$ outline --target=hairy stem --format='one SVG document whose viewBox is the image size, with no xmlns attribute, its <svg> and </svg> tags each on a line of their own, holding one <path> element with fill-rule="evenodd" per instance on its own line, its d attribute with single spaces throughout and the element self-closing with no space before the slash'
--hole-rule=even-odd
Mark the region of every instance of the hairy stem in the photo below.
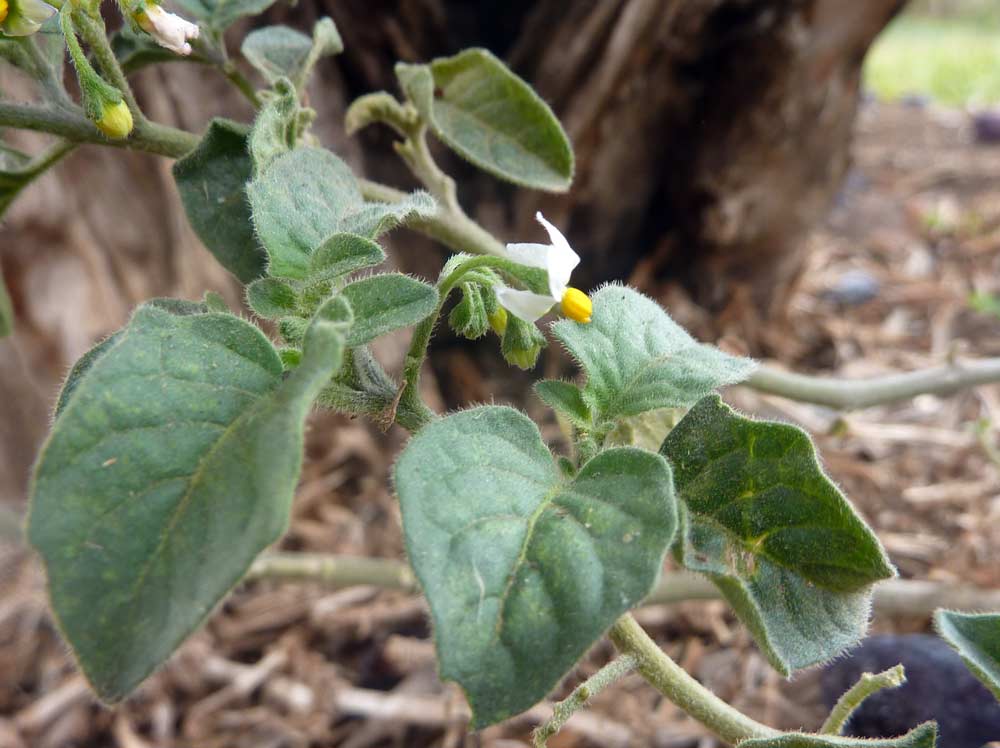
<svg viewBox="0 0 1000 748">
<path fill-rule="evenodd" d="M 254 108 L 259 110 L 262 105 L 261 101 L 252 82 L 237 68 L 233 62 L 227 60 L 220 68 L 221 72 L 248 101 Z"/>
<path fill-rule="evenodd" d="M 82 11 L 77 11 L 72 15 L 75 25 L 91 49 L 97 62 L 105 76 L 120 90 L 124 99 L 132 114 L 136 127 L 140 126 L 147 121 L 136 100 L 133 92 L 107 38 L 106 30 L 103 21 L 100 17 L 94 17 Z"/>
<path fill-rule="evenodd" d="M 283 580 L 315 581 L 335 588 L 366 585 L 415 593 L 418 588 L 415 576 L 407 566 L 391 560 L 348 556 L 331 556 L 319 554 L 296 553 L 263 555 L 254 562 L 245 579 L 249 581 L 262 580 Z"/>
<path fill-rule="evenodd" d="M 918 371 L 852 381 L 790 373 L 767 367 L 759 367 L 744 384 L 759 391 L 842 410 L 861 409 L 911 398 L 922 394 L 949 395 L 967 388 L 1000 381 L 1000 357 L 945 365 Z"/>
<path fill-rule="evenodd" d="M 903 665 L 898 665 L 890 669 L 877 674 L 863 673 L 858 682 L 842 695 L 820 729 L 820 733 L 831 735 L 840 735 L 849 718 L 864 700 L 880 690 L 899 687 L 906 681 Z"/>
<path fill-rule="evenodd" d="M 555 706 L 552 717 L 533 731 L 533 748 L 545 748 L 547 741 L 563 727 L 572 715 L 584 706 L 588 700 L 610 685 L 636 669 L 639 661 L 636 656 L 626 653 L 605 666 L 579 686 L 564 700 Z"/>
<path fill-rule="evenodd" d="M 82 110 L 75 106 L 47 106 L 0 101 L 0 126 L 43 132 L 60 136 L 77 143 L 89 143 L 143 151 L 172 158 L 179 158 L 193 149 L 198 143 L 198 137 L 185 131 L 147 121 L 138 124 L 128 138 L 121 140 L 109 140 L 87 119 Z"/>
<path fill-rule="evenodd" d="M 777 737 L 781 733 L 746 716 L 720 699 L 691 676 L 671 659 L 648 635 L 629 613 L 616 622 L 609 634 L 616 647 L 623 653 L 632 655 L 637 658 L 636 670 L 654 687 L 689 715 L 710 729 L 724 740 L 734 745 L 745 739 Z"/>
</svg>

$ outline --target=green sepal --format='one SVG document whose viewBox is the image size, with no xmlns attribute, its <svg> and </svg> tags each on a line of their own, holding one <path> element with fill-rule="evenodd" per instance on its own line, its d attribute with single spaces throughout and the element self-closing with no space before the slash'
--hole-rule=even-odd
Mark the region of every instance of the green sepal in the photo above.
<svg viewBox="0 0 1000 748">
<path fill-rule="evenodd" d="M 457 334 L 471 340 L 479 339 L 490 329 L 480 285 L 471 283 L 461 284 L 462 298 L 452 309 L 448 318 L 451 329 Z"/>
<path fill-rule="evenodd" d="M 535 366 L 542 348 L 546 346 L 547 342 L 544 336 L 533 323 L 529 323 L 510 313 L 501 341 L 501 353 L 507 362 L 524 370 L 529 370 Z"/>
</svg>

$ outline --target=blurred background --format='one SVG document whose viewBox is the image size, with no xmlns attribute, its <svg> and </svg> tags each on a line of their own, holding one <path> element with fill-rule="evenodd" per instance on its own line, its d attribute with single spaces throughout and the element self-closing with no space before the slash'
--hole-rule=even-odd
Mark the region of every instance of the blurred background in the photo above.
<svg viewBox="0 0 1000 748">
<path fill-rule="evenodd" d="M 542 239 L 531 217 L 539 208 L 562 229 L 584 260 L 573 281 L 585 289 L 610 280 L 627 281 L 656 298 L 700 339 L 792 369 L 851 378 L 926 367 L 960 356 L 1000 356 L 1000 6 L 993 0 L 618 0 L 338 0 L 302 0 L 293 8 L 282 2 L 229 38 L 232 50 L 251 27 L 281 22 L 305 31 L 321 16 L 332 16 L 345 40 L 345 54 L 322 62 L 309 92 L 320 139 L 364 175 L 402 187 L 416 186 L 392 152 L 390 132 L 374 127 L 349 140 L 341 126 L 346 105 L 361 93 L 395 88 L 392 66 L 484 45 L 506 60 L 550 102 L 575 144 L 578 177 L 568 195 L 531 194 L 482 175 L 440 150 L 440 163 L 457 178 L 464 207 L 502 240 Z M 85 146 L 27 190 L 0 222 L 0 262 L 18 318 L 14 335 L 0 341 L 0 748 L 195 746 L 522 746 L 539 713 L 469 736 L 458 689 L 437 682 L 424 603 L 407 593 L 254 583 L 241 587 L 135 698 L 112 712 L 95 705 L 48 617 L 40 568 L 19 539 L 31 462 L 46 431 L 59 384 L 75 358 L 125 322 L 133 306 L 155 295 L 199 299 L 211 289 L 239 307 L 241 289 L 201 246 L 186 222 L 166 159 Z M 943 399 L 932 396 L 846 415 L 734 388 L 726 399 L 747 411 L 800 424 L 816 438 L 827 469 L 878 532 L 903 577 L 1000 589 L 1000 387 L 994 384 Z M 312 418 L 306 465 L 286 549 L 403 558 L 398 512 L 387 485 L 388 470 L 405 437 L 325 412 Z M 771 671 L 723 603 L 705 601 L 645 607 L 638 618 L 689 671 L 730 702 L 775 726 L 816 728 L 822 718 L 820 676 L 806 672 L 789 685 Z M 504 366 L 494 338 L 472 345 L 441 333 L 425 382 L 427 398 L 443 409 L 492 399 L 526 408 L 558 443 L 558 427 L 527 387 L 537 376 L 573 375 L 568 362 L 551 347 L 530 376 Z M 637 678 L 628 678 L 596 699 L 552 746 L 713 746 L 713 740 Z M 249 120 L 253 112 L 225 80 L 193 65 L 167 64 L 134 75 L 139 100 L 150 118 L 199 132 L 213 115 Z M 447 253 L 416 234 L 401 230 L 390 236 L 391 263 L 434 278 Z M 875 631 L 907 634 L 930 630 L 927 607 L 875 616 Z M 607 661 L 611 649 L 600 644 L 556 698 Z M 407 340 L 402 334 L 376 351 L 389 368 L 398 370 Z M 25 82 L 0 67 L 0 90 L 13 99 L 26 94 Z M 37 147 L 41 138 L 6 132 L 10 142 Z M 956 736 L 944 748 L 979 747 Z"/>
</svg>

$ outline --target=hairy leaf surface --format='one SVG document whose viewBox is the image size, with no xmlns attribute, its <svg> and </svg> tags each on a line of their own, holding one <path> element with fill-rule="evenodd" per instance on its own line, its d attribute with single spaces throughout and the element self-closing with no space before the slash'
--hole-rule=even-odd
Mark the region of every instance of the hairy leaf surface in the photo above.
<svg viewBox="0 0 1000 748">
<path fill-rule="evenodd" d="M 418 432 L 401 455 L 395 471 L 409 556 L 431 605 L 442 678 L 457 680 L 470 698 L 476 726 L 494 723 L 526 709 L 544 697 L 597 639 L 623 613 L 638 603 L 651 589 L 676 529 L 676 511 L 669 466 L 661 456 L 628 447 L 605 451 L 584 465 L 573 479 L 563 477 L 533 422 L 518 411 L 502 407 L 479 407 L 435 421 Z"/>
<path fill-rule="evenodd" d="M 1000 701 L 1000 614 L 969 614 L 945 610 L 937 610 L 934 616 L 935 626 L 940 635 L 957 650 L 968 667 L 992 692 Z"/>
<path fill-rule="evenodd" d="M 33 479 L 29 538 L 46 563 L 53 611 L 83 670 L 100 697 L 110 703 L 122 699 L 170 655 L 245 572 L 256 555 L 283 534 L 300 469 L 304 420 L 313 400 L 340 365 L 348 308 L 339 298 L 322 308 L 308 331 L 302 363 L 284 380 L 279 356 L 259 330 L 234 316 L 216 313 L 183 313 L 185 308 L 150 303 L 139 308 L 125 328 L 102 345 L 77 377 L 42 451 Z"/>
<path fill-rule="evenodd" d="M 784 674 L 831 658 L 861 638 L 867 628 L 871 585 L 895 573 L 876 537 L 821 469 L 812 443 L 803 431 L 791 425 L 750 420 L 737 414 L 714 395 L 700 401 L 668 435 L 660 451 L 673 466 L 677 491 L 685 507 L 680 555 L 686 567 L 709 575 L 734 607 L 773 666 Z"/>
</svg>

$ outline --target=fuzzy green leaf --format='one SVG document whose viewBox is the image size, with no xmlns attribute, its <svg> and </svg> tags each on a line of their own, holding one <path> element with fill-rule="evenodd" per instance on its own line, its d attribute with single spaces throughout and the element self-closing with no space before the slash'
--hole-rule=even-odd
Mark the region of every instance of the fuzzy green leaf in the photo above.
<svg viewBox="0 0 1000 748">
<path fill-rule="evenodd" d="M 340 365 L 349 310 L 341 298 L 322 308 L 308 331 L 302 363 L 285 379 L 277 352 L 259 330 L 231 314 L 183 313 L 191 307 L 150 303 L 139 308 L 125 328 L 101 347 L 74 386 L 43 449 L 33 478 L 29 538 L 45 561 L 54 613 L 86 676 L 104 701 L 115 702 L 126 696 L 179 646 L 245 572 L 256 555 L 284 532 L 302 458 L 304 419 L 317 395 Z"/>
<path fill-rule="evenodd" d="M 303 89 L 312 69 L 321 57 L 340 53 L 343 49 L 342 42 L 334 24 L 328 17 L 316 24 L 312 38 L 286 26 L 271 26 L 253 31 L 244 38 L 241 50 L 245 58 L 271 84 L 282 78 L 288 78 L 299 92 Z"/>
<path fill-rule="evenodd" d="M 552 330 L 587 373 L 584 396 L 595 412 L 595 419 L 598 423 L 635 415 L 658 408 L 689 407 L 719 387 L 743 381 L 756 366 L 751 360 L 730 356 L 711 346 L 700 344 L 670 318 L 662 308 L 649 298 L 632 289 L 619 285 L 602 287 L 593 297 L 593 320 L 586 325 L 565 319 L 554 324 Z"/>
<path fill-rule="evenodd" d="M 380 264 L 385 260 L 385 253 L 378 244 L 370 239 L 353 234 L 342 233 L 330 236 L 310 255 L 309 268 L 309 276 L 313 281 L 332 280 L 355 271 Z"/>
<path fill-rule="evenodd" d="M 273 92 L 259 112 L 248 139 L 248 148 L 253 164 L 255 176 L 259 176 L 265 172 L 276 159 L 295 148 L 300 134 L 300 110 L 298 94 L 291 82 L 286 79 L 280 79 L 273 85 Z"/>
<path fill-rule="evenodd" d="M 256 280 L 247 287 L 246 292 L 247 304 L 253 312 L 262 318 L 274 320 L 290 315 L 295 314 L 298 309 L 298 294 L 290 284 L 280 279 L 268 277 Z"/>
<path fill-rule="evenodd" d="M 416 324 L 434 312 L 437 308 L 438 292 L 434 287 L 408 276 L 400 274 L 378 274 L 351 283 L 344 287 L 342 294 L 349 302 L 356 318 L 348 337 L 347 344 L 351 347 L 363 345 L 391 331 Z"/>
<path fill-rule="evenodd" d="M 986 685 L 999 701 L 1000 699 L 1000 614 L 969 614 L 945 610 L 937 610 L 934 615 L 935 626 L 939 634 L 956 649 L 972 673 Z"/>
<path fill-rule="evenodd" d="M 480 168 L 500 178 L 526 187 L 555 192 L 566 192 L 573 178 L 574 164 L 572 147 L 558 120 L 547 105 L 524 80 L 514 74 L 498 59 L 485 49 L 468 49 L 453 57 L 437 59 L 428 65 L 397 64 L 396 73 L 403 90 L 438 137 L 458 154 Z"/>
<path fill-rule="evenodd" d="M 786 733 L 776 738 L 758 739 L 751 739 L 739 743 L 739 748 L 935 748 L 937 741 L 937 725 L 933 722 L 925 722 L 903 736 L 889 739 L 876 739 L 794 733 Z"/>
<path fill-rule="evenodd" d="M 534 385 L 534 389 L 542 401 L 577 427 L 583 429 L 593 429 L 592 413 L 579 388 L 572 383 L 555 380 L 541 380 Z"/>
<path fill-rule="evenodd" d="M 189 221 L 200 239 L 222 265 L 245 284 L 265 273 L 266 256 L 254 233 L 247 198 L 246 185 L 252 174 L 252 164 L 247 149 L 248 130 L 245 125 L 222 119 L 214 119 L 196 149 L 173 166 L 173 174 Z"/>
<path fill-rule="evenodd" d="M 656 454 L 629 448 L 607 450 L 585 464 L 574 478 L 564 477 L 531 420 L 509 407 L 478 407 L 432 422 L 415 435 L 397 462 L 395 473 L 409 557 L 430 603 L 442 678 L 458 681 L 470 699 L 477 728 L 522 712 L 544 697 L 598 638 L 623 613 L 638 603 L 651 590 L 676 529 L 676 511 L 669 466 Z"/>
<path fill-rule="evenodd" d="M 672 463 L 678 495 L 684 502 L 684 533 L 680 553 L 685 567 L 708 574 L 734 607 L 773 666 L 784 674 L 830 659 L 860 639 L 867 628 L 872 584 L 896 574 L 874 534 L 822 470 L 809 437 L 795 426 L 752 420 L 738 415 L 715 395 L 699 402 L 668 435 L 660 451 Z"/>
<path fill-rule="evenodd" d="M 277 157 L 249 187 L 250 201 L 258 235 L 270 256 L 269 274 L 303 280 L 310 274 L 310 256 L 334 234 L 349 233 L 372 239 L 415 214 L 425 214 L 434 210 L 434 201 L 420 192 L 399 204 L 365 203 L 356 180 L 347 165 L 330 151 L 309 147 L 300 147 Z"/>
</svg>

